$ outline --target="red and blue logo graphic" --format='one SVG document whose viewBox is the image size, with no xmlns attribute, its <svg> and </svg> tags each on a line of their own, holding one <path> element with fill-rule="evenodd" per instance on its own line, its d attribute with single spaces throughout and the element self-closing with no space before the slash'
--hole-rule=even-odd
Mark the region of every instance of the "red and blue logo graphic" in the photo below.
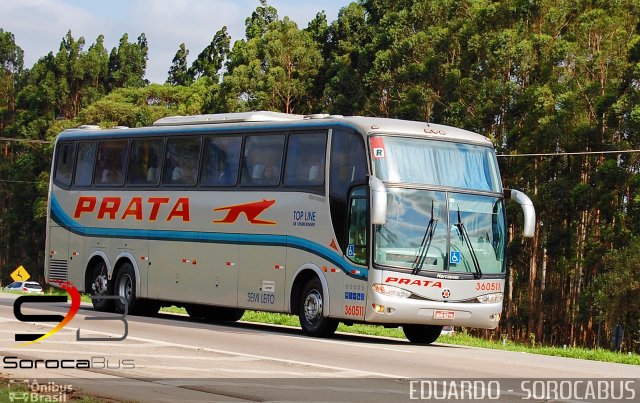
<svg viewBox="0 0 640 403">
<path fill-rule="evenodd" d="M 14 316 L 19 320 L 25 322 L 58 322 L 58 325 L 48 332 L 44 334 L 15 334 L 15 341 L 20 342 L 26 342 L 19 345 L 19 347 L 30 345 L 45 339 L 53 335 L 59 331 L 70 322 L 79 310 L 81 300 L 80 293 L 74 285 L 68 282 L 57 281 L 60 287 L 66 291 L 71 298 L 71 305 L 66 315 L 46 315 L 30 314 L 26 315 L 21 312 L 22 305 L 26 303 L 67 303 L 67 297 L 62 295 L 60 296 L 31 296 L 27 295 L 17 298 L 14 304 Z"/>
</svg>

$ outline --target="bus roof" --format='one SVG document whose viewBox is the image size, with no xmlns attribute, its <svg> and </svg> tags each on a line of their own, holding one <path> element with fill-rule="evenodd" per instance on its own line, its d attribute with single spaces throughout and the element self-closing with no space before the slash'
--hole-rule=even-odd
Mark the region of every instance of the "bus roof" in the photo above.
<svg viewBox="0 0 640 403">
<path fill-rule="evenodd" d="M 85 125 L 78 128 L 65 130 L 59 135 L 59 140 L 75 138 L 118 137 L 163 135 L 176 132 L 196 134 L 230 132 L 235 132 L 242 128 L 248 128 L 272 130 L 283 129 L 314 129 L 336 127 L 349 127 L 367 135 L 394 134 L 491 145 L 490 140 L 479 134 L 466 130 L 438 124 L 387 118 L 364 117 L 321 114 L 303 115 L 289 114 L 267 111 L 165 117 L 156 121 L 151 127 L 131 128 L 118 127 L 111 129 L 100 129 L 96 126 Z"/>
</svg>

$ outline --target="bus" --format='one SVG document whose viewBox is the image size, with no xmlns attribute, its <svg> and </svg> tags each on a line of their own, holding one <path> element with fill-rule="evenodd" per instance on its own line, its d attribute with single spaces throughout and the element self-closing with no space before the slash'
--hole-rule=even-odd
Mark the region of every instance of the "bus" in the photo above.
<svg viewBox="0 0 640 403">
<path fill-rule="evenodd" d="M 505 200 L 512 198 L 521 205 L 524 213 L 523 236 L 533 236 L 536 215 L 529 197 L 516 190 L 503 189 L 494 148 L 488 139 L 476 133 L 438 124 L 391 119 L 320 114 L 298 115 L 260 111 L 161 118 L 150 127 L 101 129 L 92 125 L 63 131 L 56 139 L 48 200 L 45 276 L 50 285 L 68 282 L 91 296 L 95 310 L 155 315 L 162 306 L 180 305 L 194 318 L 213 321 L 238 321 L 246 309 L 298 315 L 304 335 L 320 337 L 333 335 L 338 324 L 368 323 L 402 328 L 409 342 L 427 344 L 436 341 L 444 325 L 491 329 L 497 327 L 502 312 L 506 266 L 505 253 L 507 241 Z"/>
</svg>

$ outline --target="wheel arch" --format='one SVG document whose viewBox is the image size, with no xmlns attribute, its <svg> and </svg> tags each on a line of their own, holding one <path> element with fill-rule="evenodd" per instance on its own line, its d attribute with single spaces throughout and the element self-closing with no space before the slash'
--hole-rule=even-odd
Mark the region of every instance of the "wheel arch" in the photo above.
<svg viewBox="0 0 640 403">
<path fill-rule="evenodd" d="M 322 270 L 316 265 L 309 263 L 303 265 L 297 269 L 293 276 L 293 280 L 291 288 L 289 303 L 290 312 L 293 314 L 299 314 L 299 303 L 304 286 L 309 280 L 315 276 L 320 280 L 323 290 L 323 297 L 325 300 L 325 305 L 330 308 L 330 297 L 328 284 Z M 325 316 L 328 316 L 329 310 L 328 308 Z"/>
</svg>

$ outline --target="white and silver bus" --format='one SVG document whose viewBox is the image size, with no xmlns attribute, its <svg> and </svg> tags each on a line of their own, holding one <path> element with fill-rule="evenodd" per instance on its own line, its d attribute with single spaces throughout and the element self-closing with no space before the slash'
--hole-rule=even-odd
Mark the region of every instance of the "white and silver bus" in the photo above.
<svg viewBox="0 0 640 403">
<path fill-rule="evenodd" d="M 525 220 L 523 235 L 533 235 L 535 214 L 532 203 L 522 192 L 503 190 L 493 145 L 485 136 L 443 125 L 380 118 L 250 112 L 162 118 L 151 127 L 105 129 L 89 126 L 63 131 L 56 140 L 50 184 L 45 275 L 50 285 L 68 281 L 92 296 L 95 310 L 155 314 L 162 305 L 182 305 L 193 318 L 238 321 L 245 309 L 298 314 L 304 334 L 323 337 L 333 333 L 338 323 L 368 323 L 402 327 L 409 341 L 426 344 L 435 341 L 444 325 L 495 328 L 500 320 L 505 280 L 506 217 L 504 199 L 512 197 L 522 205 Z"/>
</svg>

